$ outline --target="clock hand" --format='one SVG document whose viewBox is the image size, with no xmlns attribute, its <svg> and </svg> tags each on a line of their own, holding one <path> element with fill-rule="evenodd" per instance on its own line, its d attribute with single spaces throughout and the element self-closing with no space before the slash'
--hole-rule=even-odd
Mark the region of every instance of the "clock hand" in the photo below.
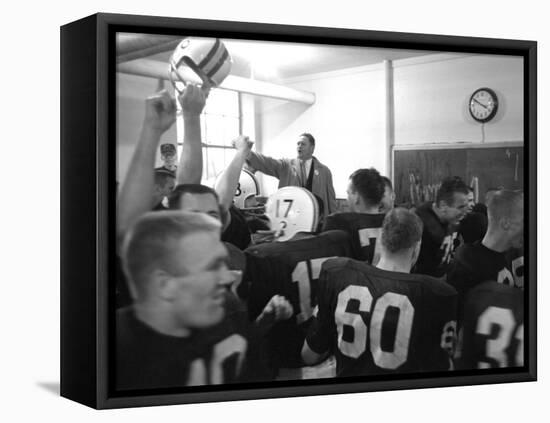
<svg viewBox="0 0 550 423">
<path fill-rule="evenodd" d="M 473 101 L 477 103 L 483 107 L 483 108 L 487 109 L 488 107 L 482 103 L 478 101 L 478 100 L 474 98 Z"/>
</svg>

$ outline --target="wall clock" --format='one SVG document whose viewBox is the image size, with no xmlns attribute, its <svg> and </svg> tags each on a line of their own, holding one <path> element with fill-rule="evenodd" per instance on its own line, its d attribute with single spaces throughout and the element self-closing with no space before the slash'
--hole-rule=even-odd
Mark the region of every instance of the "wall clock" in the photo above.
<svg viewBox="0 0 550 423">
<path fill-rule="evenodd" d="M 471 95 L 469 103 L 469 111 L 473 119 L 481 123 L 487 122 L 494 118 L 498 109 L 498 98 L 495 92 L 488 88 L 479 88 Z"/>
</svg>

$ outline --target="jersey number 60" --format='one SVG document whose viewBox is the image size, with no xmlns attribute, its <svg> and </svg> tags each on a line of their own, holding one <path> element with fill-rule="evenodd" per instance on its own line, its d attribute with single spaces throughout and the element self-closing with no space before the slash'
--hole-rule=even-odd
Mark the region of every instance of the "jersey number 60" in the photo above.
<svg viewBox="0 0 550 423">
<path fill-rule="evenodd" d="M 374 362 L 378 367 L 386 369 L 395 369 L 401 365 L 407 360 L 409 344 L 414 314 L 414 307 L 408 298 L 404 295 L 388 292 L 383 295 L 373 304 L 373 298 L 368 288 L 364 286 L 351 285 L 339 293 L 337 306 L 335 312 L 335 318 L 338 334 L 338 346 L 342 354 L 352 358 L 356 358 L 363 354 L 367 347 L 367 336 L 370 332 L 370 349 Z M 396 324 L 395 337 L 392 351 L 383 351 L 381 345 L 383 323 L 389 307 L 397 308 L 399 312 Z M 346 311 L 348 304 L 352 300 L 359 303 L 358 312 L 370 313 L 370 327 L 367 327 L 360 314 Z M 345 326 L 353 329 L 353 341 L 347 341 L 343 339 Z"/>
</svg>

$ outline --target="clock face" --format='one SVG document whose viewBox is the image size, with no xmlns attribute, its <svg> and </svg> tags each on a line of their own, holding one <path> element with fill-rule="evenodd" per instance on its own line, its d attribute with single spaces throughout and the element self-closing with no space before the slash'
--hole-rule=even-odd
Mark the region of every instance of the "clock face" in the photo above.
<svg viewBox="0 0 550 423">
<path fill-rule="evenodd" d="M 469 110 L 471 115 L 476 121 L 484 123 L 492 119 L 496 114 L 498 107 L 498 100 L 495 92 L 488 88 L 480 88 L 473 93 L 470 99 L 469 106 Z"/>
</svg>

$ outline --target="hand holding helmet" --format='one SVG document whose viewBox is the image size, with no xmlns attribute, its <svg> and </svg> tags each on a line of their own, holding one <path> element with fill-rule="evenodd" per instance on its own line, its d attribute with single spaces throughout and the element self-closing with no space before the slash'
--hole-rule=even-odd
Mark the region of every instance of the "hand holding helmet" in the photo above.
<svg viewBox="0 0 550 423">
<path fill-rule="evenodd" d="M 192 84 L 188 84 L 183 91 L 179 93 L 178 97 L 184 116 L 189 115 L 199 116 L 202 112 L 204 108 L 209 91 L 209 88 L 199 87 Z"/>
<path fill-rule="evenodd" d="M 173 53 L 170 59 L 170 79 L 176 90 L 181 93 L 189 83 L 198 84 L 202 84 L 203 88 L 208 90 L 212 87 L 218 87 L 229 74 L 231 70 L 232 61 L 228 51 L 222 41 L 218 39 L 199 38 L 189 37 L 182 40 Z"/>
</svg>

